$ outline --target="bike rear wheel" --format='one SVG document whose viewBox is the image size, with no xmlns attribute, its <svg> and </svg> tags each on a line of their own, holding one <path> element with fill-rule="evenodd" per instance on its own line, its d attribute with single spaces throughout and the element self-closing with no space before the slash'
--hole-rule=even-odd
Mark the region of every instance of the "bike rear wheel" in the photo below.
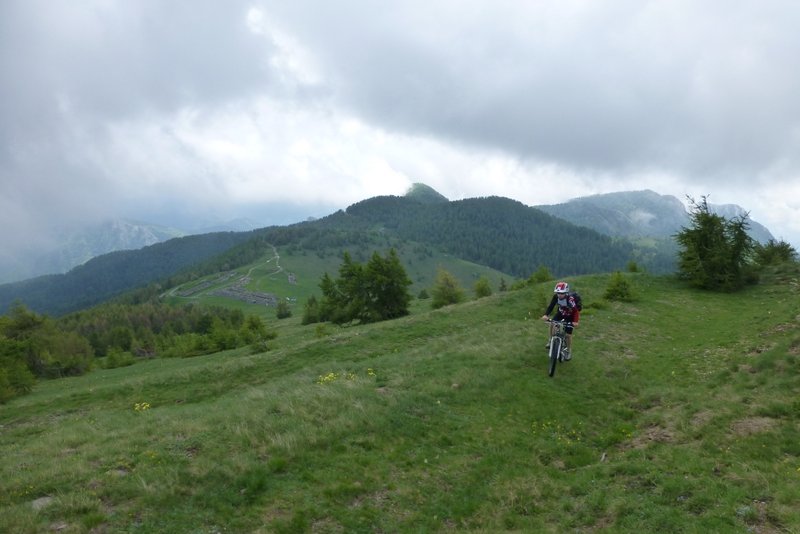
<svg viewBox="0 0 800 534">
<path fill-rule="evenodd" d="M 549 370 L 548 375 L 552 378 L 554 375 L 559 356 L 561 352 L 561 346 L 562 340 L 554 335 L 551 339 L 549 353 Z"/>
</svg>

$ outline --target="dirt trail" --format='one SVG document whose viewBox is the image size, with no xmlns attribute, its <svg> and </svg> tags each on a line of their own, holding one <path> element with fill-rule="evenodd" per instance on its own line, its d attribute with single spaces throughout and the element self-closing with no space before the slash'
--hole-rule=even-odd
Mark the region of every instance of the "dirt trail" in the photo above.
<svg viewBox="0 0 800 534">
<path fill-rule="evenodd" d="M 197 298 L 202 293 L 219 296 L 223 296 L 231 298 L 260 304 L 273 305 L 277 302 L 277 297 L 269 293 L 247 291 L 245 287 L 250 281 L 254 270 L 267 266 L 274 261 L 275 269 L 266 275 L 272 277 L 284 271 L 280 263 L 280 256 L 275 245 L 270 245 L 273 255 L 262 263 L 254 265 L 243 275 L 234 277 L 235 271 L 221 274 L 217 279 L 208 281 L 200 286 L 187 291 L 181 291 L 181 285 L 162 293 L 161 298 L 168 296 L 173 296 Z M 208 291 L 211 287 L 224 280 L 234 279 L 221 287 Z"/>
<path fill-rule="evenodd" d="M 283 271 L 283 269 L 280 265 L 280 257 L 275 246 L 274 245 L 270 245 L 273 251 L 273 256 L 265 261 L 263 265 L 265 266 L 274 260 L 275 260 L 275 270 L 267 275 L 269 276 L 273 276 Z M 256 265 L 251 268 L 245 276 L 249 278 L 254 270 L 262 265 Z"/>
</svg>

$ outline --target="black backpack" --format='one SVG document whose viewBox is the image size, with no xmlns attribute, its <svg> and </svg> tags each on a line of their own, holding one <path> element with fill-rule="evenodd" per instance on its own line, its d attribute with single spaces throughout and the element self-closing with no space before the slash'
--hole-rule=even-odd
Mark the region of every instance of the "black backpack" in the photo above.
<svg viewBox="0 0 800 534">
<path fill-rule="evenodd" d="M 582 302 L 581 297 L 579 293 L 573 291 L 569 294 L 574 299 L 575 303 L 575 307 L 580 311 L 582 310 Z"/>
</svg>

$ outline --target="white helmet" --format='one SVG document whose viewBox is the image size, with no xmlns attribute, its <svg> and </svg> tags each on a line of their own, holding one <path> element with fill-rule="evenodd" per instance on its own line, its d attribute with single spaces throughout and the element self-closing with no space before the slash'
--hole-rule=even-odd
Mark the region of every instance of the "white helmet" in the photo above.
<svg viewBox="0 0 800 534">
<path fill-rule="evenodd" d="M 569 291 L 569 284 L 565 282 L 561 281 L 563 282 L 559 282 L 555 285 L 554 292 L 555 293 L 568 293 Z"/>
</svg>

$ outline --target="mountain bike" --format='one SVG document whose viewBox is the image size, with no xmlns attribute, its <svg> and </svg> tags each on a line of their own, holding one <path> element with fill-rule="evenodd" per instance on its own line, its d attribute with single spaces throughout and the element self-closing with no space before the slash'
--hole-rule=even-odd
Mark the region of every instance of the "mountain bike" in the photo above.
<svg viewBox="0 0 800 534">
<path fill-rule="evenodd" d="M 553 325 L 553 333 L 550 339 L 549 348 L 549 364 L 548 375 L 553 378 L 556 368 L 557 362 L 566 360 L 565 353 L 567 350 L 567 341 L 566 343 L 567 328 L 571 323 L 564 321 L 559 321 L 549 320 L 547 322 Z"/>
</svg>

